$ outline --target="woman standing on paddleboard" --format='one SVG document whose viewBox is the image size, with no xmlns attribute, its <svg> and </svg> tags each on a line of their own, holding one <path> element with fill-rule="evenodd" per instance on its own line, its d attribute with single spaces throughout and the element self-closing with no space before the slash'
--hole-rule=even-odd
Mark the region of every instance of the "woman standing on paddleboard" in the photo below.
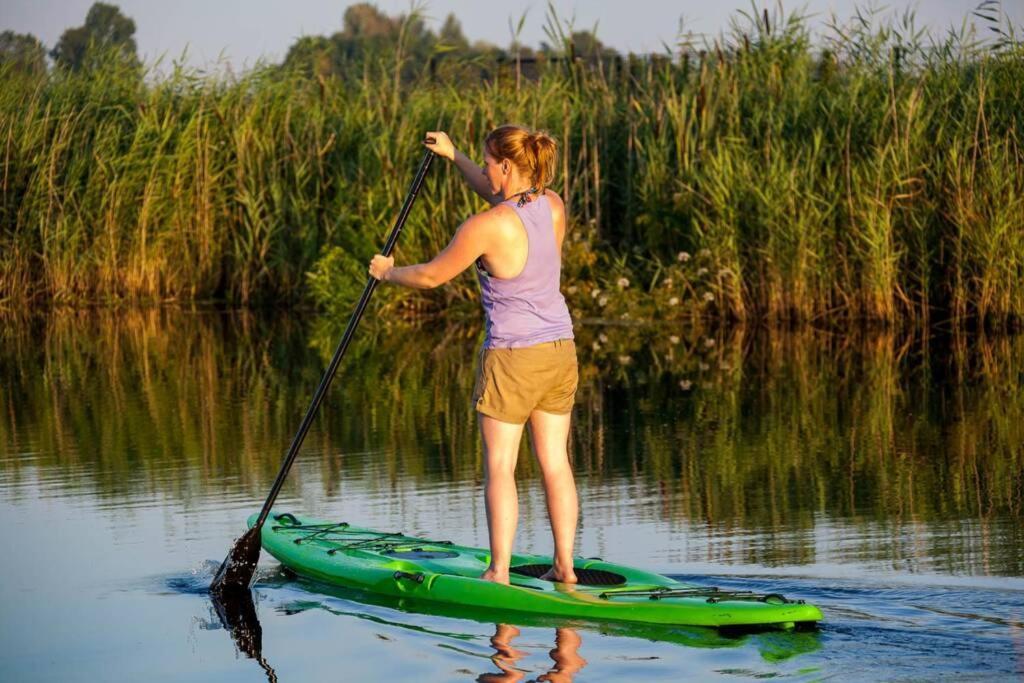
<svg viewBox="0 0 1024 683">
<path fill-rule="evenodd" d="M 376 279 L 418 289 L 438 287 L 475 264 L 482 294 L 486 331 L 473 397 L 483 441 L 485 460 L 485 496 L 491 554 L 491 564 L 481 578 L 508 584 L 513 539 L 518 519 L 518 503 L 514 472 L 524 424 L 529 423 L 532 446 L 541 467 L 555 547 L 552 569 L 541 578 L 575 584 L 572 557 L 578 514 L 577 493 L 567 453 L 568 435 L 578 376 L 572 324 L 564 298 L 560 293 L 561 249 L 567 227 L 563 200 L 549 188 L 556 166 L 556 142 L 545 133 L 507 125 L 493 130 L 485 139 L 483 168 L 456 149 L 445 132 L 427 132 L 435 141 L 426 147 L 456 164 L 469 186 L 492 206 L 463 222 L 446 248 L 427 263 L 395 268 L 393 257 L 374 256 L 368 271 Z"/>
</svg>

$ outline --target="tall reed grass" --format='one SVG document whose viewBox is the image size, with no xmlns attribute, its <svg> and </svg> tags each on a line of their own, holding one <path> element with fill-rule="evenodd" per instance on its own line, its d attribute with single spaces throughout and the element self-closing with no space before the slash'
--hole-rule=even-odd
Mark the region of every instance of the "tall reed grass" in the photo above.
<svg viewBox="0 0 1024 683">
<path fill-rule="evenodd" d="M 547 129 L 562 143 L 558 189 L 567 200 L 575 236 L 565 262 L 570 304 L 581 317 L 681 317 L 789 322 L 856 319 L 882 323 L 1018 325 L 1024 317 L 1024 87 L 1024 48 L 1018 40 L 1004 40 L 997 49 L 955 34 L 929 43 L 911 25 L 875 25 L 861 15 L 814 44 L 803 16 L 778 15 L 739 17 L 727 34 L 705 50 L 647 58 L 552 60 L 525 79 L 514 65 L 488 64 L 480 81 L 450 80 L 424 65 L 417 73 L 397 49 L 329 79 L 307 70 L 262 66 L 237 76 L 210 75 L 178 67 L 158 79 L 112 64 L 89 72 L 31 78 L 10 69 L 0 72 L 0 226 L 0 301 L 42 302 L 213 300 L 257 304 L 314 300 L 332 310 L 352 301 L 409 185 L 423 131 L 442 127 L 475 156 L 487 128 L 509 120 Z M 481 207 L 449 166 L 434 169 L 398 249 L 401 262 L 425 258 L 443 246 L 460 220 Z M 387 304 L 405 312 L 438 310 L 473 300 L 475 287 L 468 276 L 441 290 L 420 295 L 386 288 Z"/>
</svg>

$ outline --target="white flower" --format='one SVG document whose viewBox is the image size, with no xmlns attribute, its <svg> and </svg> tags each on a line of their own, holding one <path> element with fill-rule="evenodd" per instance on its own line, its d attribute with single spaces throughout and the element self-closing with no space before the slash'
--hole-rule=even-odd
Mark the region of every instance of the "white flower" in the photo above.
<svg viewBox="0 0 1024 683">
<path fill-rule="evenodd" d="M 680 338 L 677 336 L 673 335 L 669 337 L 669 341 L 672 345 L 676 345 L 680 342 Z"/>
<path fill-rule="evenodd" d="M 677 260 L 684 263 L 690 260 L 691 257 L 689 253 L 685 251 L 682 251 L 677 254 Z"/>
<path fill-rule="evenodd" d="M 706 267 L 702 267 L 697 270 L 696 277 L 700 277 L 708 273 L 709 272 L 707 268 Z"/>
<path fill-rule="evenodd" d="M 596 351 L 600 350 L 601 346 L 598 341 L 594 341 L 592 345 L 592 350 Z"/>
<path fill-rule="evenodd" d="M 630 281 L 624 277 L 620 277 L 617 281 L 617 285 L 620 289 L 624 289 L 630 287 Z"/>
<path fill-rule="evenodd" d="M 713 293 L 711 292 L 705 292 L 702 297 L 705 302 L 710 302 L 714 301 L 715 297 Z"/>
<path fill-rule="evenodd" d="M 627 355 L 620 355 L 617 360 L 621 363 L 619 364 L 627 365 L 631 363 L 631 357 Z"/>
<path fill-rule="evenodd" d="M 692 386 L 692 382 L 689 380 L 681 380 L 679 383 L 680 388 L 684 391 L 689 391 Z"/>
<path fill-rule="evenodd" d="M 673 284 L 673 282 L 672 278 L 666 278 L 663 283 L 663 286 L 667 288 L 671 288 Z"/>
<path fill-rule="evenodd" d="M 670 306 L 675 306 L 679 304 L 679 298 L 677 297 L 671 297 L 668 302 Z"/>
<path fill-rule="evenodd" d="M 603 307 L 608 303 L 608 299 L 606 296 L 602 296 L 598 301 L 599 306 Z"/>
<path fill-rule="evenodd" d="M 705 347 L 710 348 L 714 347 L 716 342 L 713 338 L 707 338 L 704 342 Z"/>
<path fill-rule="evenodd" d="M 608 338 L 606 334 L 602 333 L 599 334 L 599 339 L 601 343 L 606 343 L 608 342 Z"/>
<path fill-rule="evenodd" d="M 577 286 L 573 285 L 569 287 L 566 289 L 567 293 L 572 295 L 576 293 L 578 289 Z"/>
<path fill-rule="evenodd" d="M 594 288 L 591 292 L 591 297 L 595 299 L 600 295 L 601 291 L 599 288 Z"/>
</svg>

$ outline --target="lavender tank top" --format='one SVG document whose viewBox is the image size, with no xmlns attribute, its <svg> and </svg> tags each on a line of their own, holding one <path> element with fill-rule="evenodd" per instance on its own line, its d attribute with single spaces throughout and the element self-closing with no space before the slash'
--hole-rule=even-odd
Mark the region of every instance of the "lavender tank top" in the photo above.
<svg viewBox="0 0 1024 683">
<path fill-rule="evenodd" d="M 518 207 L 518 200 L 514 198 L 503 202 L 516 211 L 525 229 L 528 241 L 528 252 L 524 269 L 515 277 L 506 279 L 489 276 L 478 259 L 477 272 L 480 284 L 486 326 L 485 349 L 498 348 L 520 348 L 557 340 L 574 338 L 572 324 L 567 305 L 560 291 L 561 260 L 553 226 L 550 203 L 544 194 Z"/>
</svg>

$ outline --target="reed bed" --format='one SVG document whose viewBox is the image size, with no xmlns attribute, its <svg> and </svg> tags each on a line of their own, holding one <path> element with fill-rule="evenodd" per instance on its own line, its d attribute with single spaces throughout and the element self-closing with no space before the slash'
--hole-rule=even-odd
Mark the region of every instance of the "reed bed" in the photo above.
<svg viewBox="0 0 1024 683">
<path fill-rule="evenodd" d="M 252 305 L 314 301 L 332 315 L 347 308 L 364 281 L 366 261 L 379 246 L 408 188 L 424 130 L 446 128 L 460 147 L 476 154 L 487 128 L 509 120 L 549 130 L 561 143 L 561 169 L 556 188 L 566 198 L 573 226 L 565 262 L 567 299 L 578 318 L 623 319 L 762 320 L 772 323 L 845 322 L 1018 326 L 1024 317 L 1024 88 L 1024 47 L 1016 40 L 983 46 L 960 34 L 928 42 L 909 25 L 875 25 L 862 17 L 814 43 L 804 17 L 780 14 L 739 19 L 715 44 L 665 57 L 541 60 L 525 78 L 517 66 L 480 59 L 455 71 L 410 64 L 399 47 L 327 78 L 314 70 L 263 65 L 235 77 L 178 69 L 158 78 L 112 62 L 88 71 L 31 76 L 0 70 L 0 302 L 218 301 Z M 434 169 L 398 248 L 402 262 L 425 258 L 444 245 L 459 221 L 481 207 L 450 167 Z M 467 275 L 448 287 L 422 294 L 382 288 L 382 304 L 395 314 L 427 314 L 473 302 L 475 285 Z"/>
</svg>

